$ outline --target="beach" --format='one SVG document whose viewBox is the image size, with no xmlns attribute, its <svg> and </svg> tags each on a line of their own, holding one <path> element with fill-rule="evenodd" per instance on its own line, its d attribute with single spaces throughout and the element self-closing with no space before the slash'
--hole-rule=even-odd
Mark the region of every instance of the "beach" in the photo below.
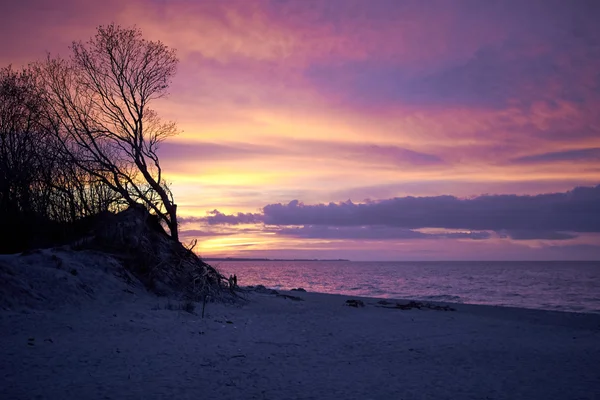
<svg viewBox="0 0 600 400">
<path fill-rule="evenodd" d="M 278 292 L 247 290 L 241 294 L 247 299 L 234 304 L 207 303 L 203 319 L 201 302 L 190 314 L 176 300 L 153 296 L 137 283 L 120 278 L 118 265 L 107 264 L 106 258 L 46 251 L 26 257 L 4 256 L 0 260 L 0 283 L 14 291 L 11 303 L 4 297 L 0 313 L 0 399 L 56 399 L 75 398 L 98 399 L 198 399 L 595 399 L 600 391 L 600 315 L 448 303 L 454 312 L 427 308 L 403 310 L 393 307 L 408 300 L 387 300 L 390 304 L 381 304 L 381 299 L 294 291 Z M 348 307 L 347 301 L 362 300 L 364 307 Z M 71 295 L 56 293 L 56 288 L 72 287 Z M 52 255 L 62 260 L 59 267 Z M 39 281 L 26 282 L 37 275 Z"/>
</svg>

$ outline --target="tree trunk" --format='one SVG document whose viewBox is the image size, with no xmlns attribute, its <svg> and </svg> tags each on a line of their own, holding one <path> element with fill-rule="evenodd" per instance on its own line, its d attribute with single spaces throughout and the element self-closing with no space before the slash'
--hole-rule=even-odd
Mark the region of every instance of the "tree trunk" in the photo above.
<svg viewBox="0 0 600 400">
<path fill-rule="evenodd" d="M 172 239 L 176 241 L 179 241 L 178 229 L 177 212 L 177 205 L 175 204 L 171 204 L 170 208 L 169 206 L 169 210 L 170 222 L 169 227 Z"/>
</svg>

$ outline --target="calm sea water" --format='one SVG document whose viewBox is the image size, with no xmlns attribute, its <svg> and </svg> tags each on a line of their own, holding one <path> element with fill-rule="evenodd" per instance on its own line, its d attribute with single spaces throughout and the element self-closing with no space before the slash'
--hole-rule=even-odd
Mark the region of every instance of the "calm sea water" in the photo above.
<svg viewBox="0 0 600 400">
<path fill-rule="evenodd" d="M 578 312 L 600 313 L 600 262 L 376 262 L 316 261 L 222 261 L 212 263 L 224 274 L 237 274 L 240 286 L 261 284 L 272 288 L 284 290 L 303 286 L 307 291 L 376 297 L 456 302 Z"/>
</svg>

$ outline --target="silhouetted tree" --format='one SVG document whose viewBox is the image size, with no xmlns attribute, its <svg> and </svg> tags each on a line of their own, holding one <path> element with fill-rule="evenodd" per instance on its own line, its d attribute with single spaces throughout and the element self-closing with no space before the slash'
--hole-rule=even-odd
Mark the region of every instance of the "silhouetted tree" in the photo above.
<svg viewBox="0 0 600 400">
<path fill-rule="evenodd" d="M 68 182 L 86 189 L 76 191 L 80 194 L 88 193 L 91 200 L 103 202 L 102 197 L 115 204 L 111 193 L 116 194 L 127 205 L 141 204 L 154 213 L 167 225 L 173 239 L 178 240 L 177 210 L 171 193 L 165 182 L 157 153 L 158 146 L 165 139 L 178 133 L 174 122 L 163 122 L 150 107 L 151 102 L 165 96 L 178 62 L 174 51 L 160 42 L 146 41 L 137 28 L 125 28 L 112 24 L 99 27 L 95 36 L 86 43 L 73 42 L 71 59 L 52 58 L 48 56 L 45 62 L 36 64 L 35 69 L 45 91 L 43 98 L 47 105 L 47 123 L 59 146 L 59 152 L 69 165 L 75 165 L 79 175 L 87 178 Z M 90 199 L 81 203 L 89 205 Z M 72 196 L 68 189 L 65 196 Z"/>
<path fill-rule="evenodd" d="M 38 85 L 36 84 L 34 75 L 28 70 L 16 71 L 10 66 L 0 69 L 0 219 L 3 223 L 0 248 L 16 248 L 13 244 L 28 241 L 30 224 L 26 224 L 39 209 L 40 186 L 39 173 L 45 168 L 42 155 L 45 143 L 44 130 L 40 129 L 41 113 L 43 106 Z"/>
<path fill-rule="evenodd" d="M 115 192 L 71 161 L 61 153 L 62 143 L 51 133 L 47 107 L 44 97 L 43 88 L 33 70 L 29 68 L 16 71 L 10 66 L 0 69 L 0 221 L 3 228 L 0 232 L 0 252 L 20 251 L 41 243 L 50 244 L 65 233 L 66 226 L 57 231 L 62 224 L 69 224 L 80 218 L 96 214 L 114 207 L 119 199 Z"/>
</svg>

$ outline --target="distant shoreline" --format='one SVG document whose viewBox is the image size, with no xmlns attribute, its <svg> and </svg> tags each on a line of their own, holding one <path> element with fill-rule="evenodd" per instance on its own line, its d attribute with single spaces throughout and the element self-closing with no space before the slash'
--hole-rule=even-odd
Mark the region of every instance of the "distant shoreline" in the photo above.
<svg viewBox="0 0 600 400">
<path fill-rule="evenodd" d="M 288 259 L 276 258 L 255 258 L 215 257 L 200 257 L 204 261 L 305 261 L 328 262 L 351 262 L 374 263 L 421 263 L 425 264 L 430 263 L 563 263 L 567 262 L 578 263 L 598 263 L 600 260 L 525 260 L 361 260 L 339 259 L 315 259 L 293 258 Z"/>
<path fill-rule="evenodd" d="M 352 261 L 348 259 L 287 259 L 255 258 L 238 258 L 228 257 L 224 258 L 214 257 L 202 257 L 202 261 L 307 261 L 326 262 L 339 261 L 348 262 Z"/>
</svg>

